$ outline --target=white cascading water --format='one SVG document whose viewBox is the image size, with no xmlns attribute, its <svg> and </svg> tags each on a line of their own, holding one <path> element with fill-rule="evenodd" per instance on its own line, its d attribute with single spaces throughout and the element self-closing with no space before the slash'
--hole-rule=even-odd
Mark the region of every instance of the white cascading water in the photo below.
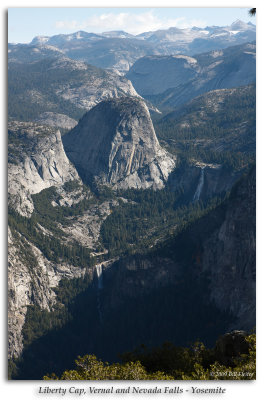
<svg viewBox="0 0 264 400">
<path fill-rule="evenodd" d="M 203 188 L 204 182 L 204 169 L 202 166 L 201 171 L 200 177 L 193 199 L 193 201 L 198 201 L 200 198 L 201 193 Z"/>
<path fill-rule="evenodd" d="M 101 299 L 100 294 L 100 290 L 103 289 L 103 270 L 102 265 L 96 265 L 97 283 L 97 306 L 99 317 L 101 324 L 103 321 L 102 314 Z"/>
<path fill-rule="evenodd" d="M 96 265 L 96 270 L 98 281 L 98 289 L 102 289 L 103 287 L 103 272 L 102 265 Z"/>
</svg>

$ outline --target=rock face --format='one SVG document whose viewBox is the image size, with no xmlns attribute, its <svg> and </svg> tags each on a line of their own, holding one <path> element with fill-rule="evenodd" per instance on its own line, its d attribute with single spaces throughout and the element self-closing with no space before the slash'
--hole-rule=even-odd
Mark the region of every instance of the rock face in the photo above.
<svg viewBox="0 0 264 400">
<path fill-rule="evenodd" d="M 186 197 L 189 201 L 206 200 L 215 196 L 223 196 L 228 191 L 230 191 L 235 182 L 238 180 L 242 173 L 241 171 L 230 171 L 224 168 L 219 164 L 198 163 L 197 162 L 192 164 L 178 167 L 170 176 L 168 182 L 168 186 L 171 190 L 175 191 L 183 189 Z M 199 196 L 195 196 L 199 191 Z"/>
<path fill-rule="evenodd" d="M 74 167 L 70 163 L 64 151 L 62 142 L 60 132 L 53 129 L 32 123 L 14 122 L 9 123 L 9 153 L 8 176 L 9 205 L 22 215 L 26 216 L 30 216 L 34 208 L 31 196 L 51 186 L 59 186 L 69 181 L 75 180 L 80 181 L 78 174 Z"/>
<path fill-rule="evenodd" d="M 8 354 L 9 358 L 19 356 L 23 348 L 23 337 L 21 333 L 24 324 L 28 305 L 37 305 L 42 309 L 51 310 L 56 300 L 56 296 L 52 288 L 57 286 L 62 278 L 76 278 L 84 275 L 85 270 L 65 263 L 55 264 L 44 257 L 40 250 L 27 241 L 18 232 L 8 229 L 8 335 L 9 341 Z M 35 265 L 32 264 L 32 260 L 35 260 Z"/>
<path fill-rule="evenodd" d="M 110 268 L 104 269 L 105 286 L 109 289 L 109 297 L 104 305 L 106 309 L 116 308 L 123 302 L 128 299 L 133 300 L 135 297 L 148 295 L 151 292 L 161 288 L 166 288 L 172 284 L 176 284 L 181 277 L 181 271 L 179 267 L 171 258 L 160 257 L 158 256 L 154 258 L 142 257 L 128 257 L 116 262 Z"/>
<path fill-rule="evenodd" d="M 9 149 L 8 177 L 9 207 L 24 216 L 29 217 L 35 209 L 31 195 L 55 185 L 63 196 L 64 205 L 70 205 L 79 201 L 85 196 L 81 189 L 71 193 L 72 199 L 63 188 L 63 184 L 70 181 L 74 181 L 81 186 L 81 182 L 77 172 L 68 159 L 64 151 L 61 139 L 60 132 L 48 127 L 31 123 L 11 122 L 9 126 Z M 71 278 L 83 276 L 85 270 L 65 262 L 55 263 L 47 259 L 39 249 L 26 239 L 24 235 L 13 228 L 8 231 L 8 313 L 9 347 L 8 353 L 9 357 L 16 357 L 20 355 L 23 348 L 23 338 L 21 334 L 27 311 L 27 305 L 37 305 L 42 309 L 51 310 L 56 300 L 56 296 L 52 288 L 57 286 L 61 278 Z M 50 234 L 39 225 L 39 229 L 43 229 L 45 234 Z M 77 192 L 77 199 L 72 196 Z"/>
<path fill-rule="evenodd" d="M 68 218 L 68 226 L 63 226 L 58 224 L 59 228 L 66 234 L 68 238 L 67 240 L 69 243 L 73 240 L 75 240 L 83 246 L 90 249 L 94 249 L 98 246 L 101 226 L 103 222 L 111 213 L 113 207 L 118 206 L 118 200 L 113 200 L 111 201 L 106 201 L 99 205 L 92 205 L 81 215 L 77 217 Z"/>
<path fill-rule="evenodd" d="M 77 126 L 63 137 L 64 146 L 66 153 L 84 179 L 94 178 L 97 183 L 111 186 L 115 188 L 147 188 L 151 187 L 158 189 L 163 187 L 175 165 L 174 161 L 166 151 L 159 145 L 147 107 L 142 100 L 129 98 L 106 100 L 95 107 L 82 118 Z"/>
<path fill-rule="evenodd" d="M 138 96 L 130 81 L 123 77 L 111 71 L 106 71 L 87 64 L 80 61 L 75 61 L 65 58 L 64 58 L 57 61 L 51 68 L 56 71 L 61 69 L 63 74 L 69 74 L 67 78 L 67 83 L 65 83 L 65 79 L 62 79 L 56 89 L 56 94 L 66 100 L 85 110 L 89 110 L 101 101 L 112 97 L 133 96 Z M 73 77 L 76 72 L 76 70 L 81 71 L 74 79 Z"/>
</svg>

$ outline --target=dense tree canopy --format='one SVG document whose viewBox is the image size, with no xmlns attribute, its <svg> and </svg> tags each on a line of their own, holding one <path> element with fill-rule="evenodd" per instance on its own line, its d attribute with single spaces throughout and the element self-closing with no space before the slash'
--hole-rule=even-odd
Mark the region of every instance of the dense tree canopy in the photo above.
<svg viewBox="0 0 264 400">
<path fill-rule="evenodd" d="M 207 349 L 203 344 L 198 342 L 189 348 L 176 347 L 170 343 L 166 343 L 161 347 L 149 350 L 144 347 L 135 352 L 124 354 L 123 357 L 124 362 L 111 364 L 98 360 L 95 355 L 87 355 L 79 358 L 75 361 L 77 369 L 67 370 L 59 377 L 54 374 L 44 376 L 44 380 L 220 380 L 249 380 L 256 379 L 256 334 L 250 334 L 246 339 L 249 345 L 249 350 L 244 354 L 240 354 L 224 365 L 219 362 L 216 349 Z"/>
</svg>

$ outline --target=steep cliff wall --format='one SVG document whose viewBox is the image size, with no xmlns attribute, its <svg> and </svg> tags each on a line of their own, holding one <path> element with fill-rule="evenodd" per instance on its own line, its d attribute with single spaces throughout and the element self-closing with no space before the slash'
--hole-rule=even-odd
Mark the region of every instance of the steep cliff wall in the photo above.
<svg viewBox="0 0 264 400">
<path fill-rule="evenodd" d="M 59 186 L 68 181 L 76 180 L 81 181 L 76 170 L 69 161 L 64 151 L 62 142 L 60 132 L 48 127 L 43 126 L 32 123 L 14 122 L 10 122 L 9 126 L 8 169 L 8 183 L 9 205 L 22 215 L 29 216 L 33 213 L 34 207 L 31 196 L 51 186 Z"/>
<path fill-rule="evenodd" d="M 255 327 L 256 309 L 255 299 L 256 283 L 256 180 L 255 171 L 252 171 L 248 177 L 238 182 L 232 192 L 225 213 L 225 217 L 220 226 L 207 237 L 204 241 L 203 246 L 202 269 L 210 275 L 211 298 L 221 310 L 229 310 L 238 320 L 231 325 L 232 328 L 245 329 L 249 330 Z"/>
<path fill-rule="evenodd" d="M 220 310 L 230 312 L 234 317 L 232 328 L 249 330 L 255 326 L 255 298 L 256 242 L 256 178 L 255 169 L 252 169 L 248 175 L 240 179 L 234 186 L 228 199 L 214 210 L 191 226 L 184 232 L 176 238 L 171 248 L 175 250 L 175 259 L 179 258 L 177 251 L 181 256 L 181 262 L 192 267 L 188 270 L 197 277 L 198 281 L 201 274 L 206 274 L 209 280 L 210 300 L 214 302 Z M 188 251 L 182 252 L 180 250 L 183 243 L 187 243 Z"/>
<path fill-rule="evenodd" d="M 223 196 L 226 192 L 230 191 L 235 182 L 238 180 L 242 173 L 241 171 L 231 171 L 219 164 L 213 164 L 198 162 L 184 165 L 177 167 L 170 176 L 168 182 L 168 187 L 172 190 L 178 190 L 183 189 L 187 201 L 195 201 L 200 200 L 205 201 L 216 196 Z M 203 174 L 203 180 L 200 189 L 199 197 L 195 196 L 201 178 L 201 174 Z"/>
<path fill-rule="evenodd" d="M 8 352 L 9 357 L 18 356 L 21 354 L 23 347 L 22 329 L 24 324 L 28 305 L 38 305 L 41 309 L 45 309 L 51 311 L 56 300 L 56 296 L 52 288 L 56 287 L 62 278 L 73 278 L 83 276 L 86 270 L 66 263 L 55 263 L 50 261 L 42 254 L 40 250 L 29 242 L 18 232 L 8 229 L 8 337 L 9 341 Z"/>
<path fill-rule="evenodd" d="M 34 205 L 31 195 L 38 193 L 47 188 L 54 186 L 58 189 L 58 197 L 61 197 L 61 205 L 69 206 L 90 196 L 82 188 L 82 184 L 77 172 L 68 159 L 64 151 L 59 131 L 41 125 L 13 121 L 9 123 L 8 172 L 9 207 L 11 212 L 17 212 L 23 216 L 30 217 L 34 210 Z M 9 356 L 20 356 L 23 346 L 22 329 L 24 324 L 28 305 L 37 305 L 42 309 L 51 310 L 56 298 L 55 294 L 52 288 L 57 286 L 62 277 L 71 279 L 83 275 L 85 270 L 62 261 L 56 263 L 50 260 L 18 229 L 13 226 L 8 231 L 8 316 L 9 338 Z M 63 188 L 64 183 L 75 180 L 75 190 L 67 191 Z M 52 233 L 38 224 L 38 229 L 43 233 L 44 237 L 52 237 Z M 54 203 L 54 207 L 59 205 Z"/>
</svg>

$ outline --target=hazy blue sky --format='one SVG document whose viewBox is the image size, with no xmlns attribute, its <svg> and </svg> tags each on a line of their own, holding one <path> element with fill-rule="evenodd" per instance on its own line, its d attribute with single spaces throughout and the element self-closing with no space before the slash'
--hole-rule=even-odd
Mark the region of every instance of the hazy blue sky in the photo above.
<svg viewBox="0 0 264 400">
<path fill-rule="evenodd" d="M 124 30 L 135 35 L 146 31 L 168 28 L 172 26 L 183 28 L 195 26 L 202 27 L 209 25 L 216 25 L 223 26 L 228 25 L 238 19 L 245 21 L 250 21 L 255 24 L 255 18 L 248 15 L 248 8 L 240 8 L 235 8 L 8 8 L 8 41 L 26 43 L 31 41 L 33 37 L 40 35 L 45 35 L 50 36 L 62 33 L 70 33 L 81 30 L 98 33 L 111 30 Z"/>
</svg>

